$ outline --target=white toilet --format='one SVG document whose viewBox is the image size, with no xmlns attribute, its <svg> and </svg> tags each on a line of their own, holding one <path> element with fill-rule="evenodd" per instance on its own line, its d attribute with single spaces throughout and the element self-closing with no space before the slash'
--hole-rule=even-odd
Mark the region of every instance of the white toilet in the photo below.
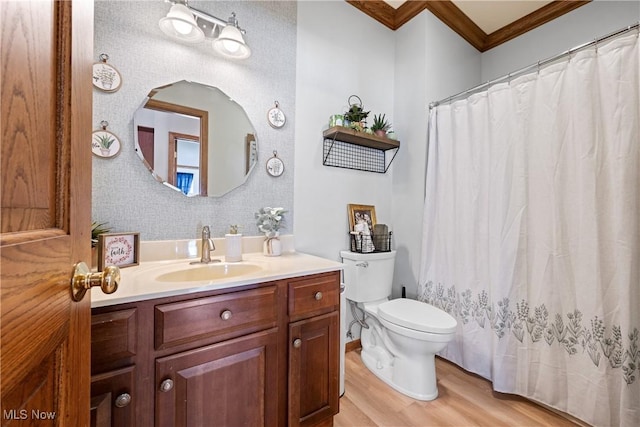
<svg viewBox="0 0 640 427">
<path fill-rule="evenodd" d="M 438 396 L 435 371 L 435 353 L 445 348 L 448 342 L 453 339 L 457 321 L 446 312 L 428 304 L 405 298 L 390 300 L 396 251 L 365 254 L 341 250 L 341 256 L 345 265 L 344 273 L 345 295 L 347 299 L 359 304 L 366 314 L 365 321 L 369 328 L 363 327 L 361 332 L 362 356 L 363 363 L 378 377 L 392 387 L 402 393 L 418 400 L 433 400 Z"/>
</svg>

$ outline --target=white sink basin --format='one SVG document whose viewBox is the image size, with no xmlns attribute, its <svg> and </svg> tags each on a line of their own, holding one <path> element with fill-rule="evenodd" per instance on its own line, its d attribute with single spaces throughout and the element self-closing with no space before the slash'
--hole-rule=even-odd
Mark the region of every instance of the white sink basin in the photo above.
<svg viewBox="0 0 640 427">
<path fill-rule="evenodd" d="M 207 281 L 227 278 L 236 277 L 259 272 L 262 268 L 260 266 L 252 264 L 210 264 L 183 269 L 162 274 L 154 279 L 159 282 L 194 282 Z"/>
</svg>

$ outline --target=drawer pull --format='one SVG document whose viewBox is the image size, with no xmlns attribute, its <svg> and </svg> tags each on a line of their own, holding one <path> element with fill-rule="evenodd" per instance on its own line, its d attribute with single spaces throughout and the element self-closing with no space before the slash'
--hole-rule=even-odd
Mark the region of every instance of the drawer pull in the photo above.
<svg viewBox="0 0 640 427">
<path fill-rule="evenodd" d="M 229 310 L 224 310 L 221 314 L 220 316 L 223 321 L 227 321 L 227 320 L 231 319 L 232 315 L 232 312 Z"/>
<path fill-rule="evenodd" d="M 299 338 L 298 338 L 293 341 L 293 347 L 296 348 L 300 348 L 302 344 L 302 340 Z"/>
<path fill-rule="evenodd" d="M 322 292 L 316 292 L 314 296 L 315 300 L 320 301 L 323 297 L 323 296 Z"/>
<path fill-rule="evenodd" d="M 174 382 L 170 379 L 163 380 L 160 386 L 160 391 L 163 392 L 168 392 L 172 390 L 174 386 Z"/>
<path fill-rule="evenodd" d="M 121 408 L 125 407 L 129 405 L 132 399 L 130 394 L 126 393 L 124 393 L 120 395 L 115 399 L 115 406 L 119 408 Z"/>
</svg>

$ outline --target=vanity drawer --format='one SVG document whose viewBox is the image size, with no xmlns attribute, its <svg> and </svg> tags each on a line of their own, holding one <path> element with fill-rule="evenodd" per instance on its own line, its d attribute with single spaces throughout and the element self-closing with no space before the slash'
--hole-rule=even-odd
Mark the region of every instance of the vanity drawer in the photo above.
<svg viewBox="0 0 640 427">
<path fill-rule="evenodd" d="M 288 287 L 288 308 L 290 320 L 294 320 L 325 313 L 339 309 L 339 272 L 334 272 L 328 274 L 310 277 L 289 282 Z"/>
<path fill-rule="evenodd" d="M 198 340 L 207 339 L 213 342 L 235 337 L 276 326 L 277 322 L 277 300 L 276 285 L 261 288 L 231 293 L 215 296 L 155 306 L 155 348 L 159 350 Z"/>
<path fill-rule="evenodd" d="M 91 364 L 93 374 L 100 372 L 118 365 L 124 360 L 130 362 L 132 357 L 136 355 L 137 338 L 136 334 L 137 328 L 137 309 L 133 308 L 132 309 L 120 310 L 97 314 L 93 314 L 91 318 Z"/>
</svg>

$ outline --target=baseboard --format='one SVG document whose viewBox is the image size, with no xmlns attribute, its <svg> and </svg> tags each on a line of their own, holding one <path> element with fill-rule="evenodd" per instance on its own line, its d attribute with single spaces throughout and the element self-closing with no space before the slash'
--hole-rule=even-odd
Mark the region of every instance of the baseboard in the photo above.
<svg viewBox="0 0 640 427">
<path fill-rule="evenodd" d="M 361 347 L 361 341 L 360 339 L 356 339 L 346 343 L 345 348 L 345 353 L 348 352 L 356 350 L 359 350 Z"/>
</svg>

